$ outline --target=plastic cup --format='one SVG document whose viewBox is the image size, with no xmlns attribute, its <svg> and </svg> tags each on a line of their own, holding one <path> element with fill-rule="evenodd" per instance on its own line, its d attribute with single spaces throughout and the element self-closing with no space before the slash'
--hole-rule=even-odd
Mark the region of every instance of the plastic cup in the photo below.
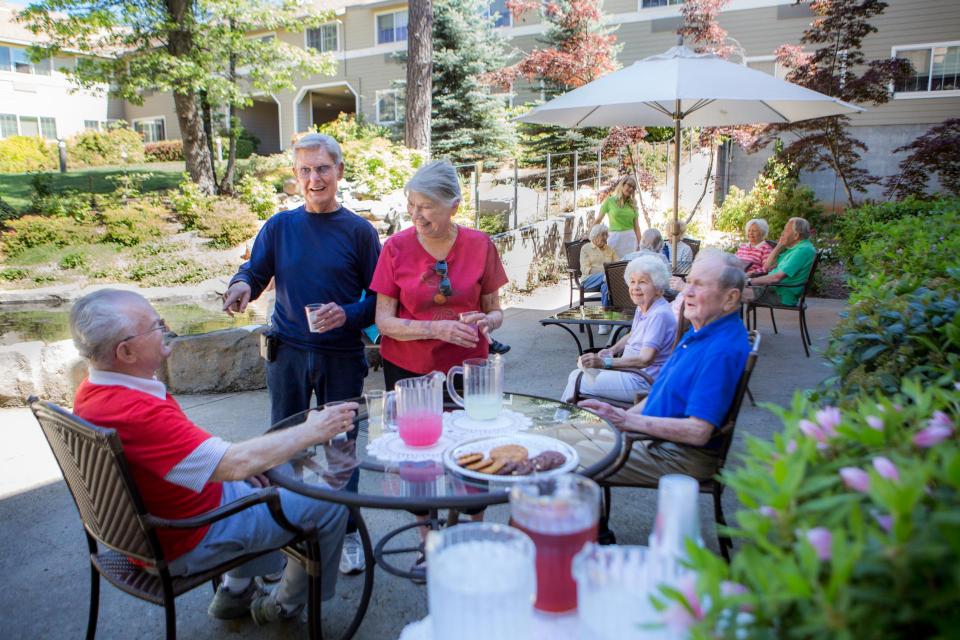
<svg viewBox="0 0 960 640">
<path fill-rule="evenodd" d="M 311 303 L 304 306 L 308 328 L 310 332 L 320 333 L 319 329 L 313 328 L 317 321 L 317 315 L 319 311 L 326 303 Z"/>
<path fill-rule="evenodd" d="M 680 474 L 670 474 L 662 477 L 658 485 L 658 508 L 653 530 L 650 536 L 649 545 L 651 549 L 661 554 L 682 557 L 686 555 L 685 545 L 688 538 L 702 545 L 698 510 L 699 482 L 692 477 Z"/>
</svg>

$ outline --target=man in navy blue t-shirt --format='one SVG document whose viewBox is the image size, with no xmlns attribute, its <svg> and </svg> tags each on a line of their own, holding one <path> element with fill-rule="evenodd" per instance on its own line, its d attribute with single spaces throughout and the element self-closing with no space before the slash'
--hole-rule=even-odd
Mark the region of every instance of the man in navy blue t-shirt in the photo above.
<svg viewBox="0 0 960 640">
<path fill-rule="evenodd" d="M 339 204 L 336 187 L 344 172 L 341 148 L 333 137 L 317 133 L 304 135 L 294 146 L 294 174 L 305 198 L 304 207 L 277 213 L 267 220 L 254 242 L 250 259 L 239 268 L 223 298 L 225 312 L 243 311 L 251 299 L 256 299 L 274 278 L 276 299 L 269 332 L 279 341 L 274 357 L 266 366 L 273 424 L 309 408 L 313 394 L 318 405 L 361 395 L 368 370 L 360 331 L 374 322 L 376 295 L 369 287 L 381 250 L 377 232 L 369 222 Z M 348 574 L 365 568 L 359 538 L 350 523 L 340 570 Z M 321 304 L 308 323 L 305 305 Z M 356 488 L 357 474 L 347 488 Z"/>
<path fill-rule="evenodd" d="M 698 257 L 688 277 L 684 292 L 684 315 L 691 325 L 662 369 L 645 401 L 626 411 L 597 400 L 584 400 L 580 405 L 596 412 L 622 430 L 648 435 L 654 440 L 638 442 L 625 465 L 608 480 L 617 484 L 655 485 L 664 474 L 680 473 L 704 480 L 714 476 L 719 462 L 717 444 L 710 439 L 722 425 L 732 404 L 739 379 L 744 369 L 750 350 L 747 334 L 739 315 L 739 305 L 746 277 L 739 262 L 732 254 L 704 250 Z"/>
</svg>

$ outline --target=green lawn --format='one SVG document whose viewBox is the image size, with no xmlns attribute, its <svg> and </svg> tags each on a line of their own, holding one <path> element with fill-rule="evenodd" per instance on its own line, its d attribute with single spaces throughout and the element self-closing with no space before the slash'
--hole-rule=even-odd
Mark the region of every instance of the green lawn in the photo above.
<svg viewBox="0 0 960 640">
<path fill-rule="evenodd" d="M 50 172 L 55 190 L 59 191 L 68 190 L 97 193 L 108 193 L 114 191 L 114 184 L 106 179 L 110 176 L 130 172 L 147 173 L 151 175 L 143 184 L 143 191 L 152 191 L 173 188 L 179 183 L 181 174 L 186 169 L 183 161 L 88 168 L 70 171 L 66 173 Z M 32 174 L 22 173 L 20 174 L 0 174 L 0 197 L 9 204 L 21 211 L 28 205 L 33 194 L 31 183 Z"/>
</svg>

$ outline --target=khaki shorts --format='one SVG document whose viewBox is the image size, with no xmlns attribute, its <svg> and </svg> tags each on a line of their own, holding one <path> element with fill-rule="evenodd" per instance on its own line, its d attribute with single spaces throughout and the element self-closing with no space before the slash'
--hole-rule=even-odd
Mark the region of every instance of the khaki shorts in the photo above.
<svg viewBox="0 0 960 640">
<path fill-rule="evenodd" d="M 605 482 L 618 485 L 643 486 L 656 486 L 662 476 L 670 474 L 682 474 L 691 476 L 701 481 L 713 478 L 716 474 L 720 460 L 718 451 L 663 441 L 642 440 L 634 443 L 630 456 L 622 468 L 614 475 L 605 479 Z"/>
</svg>

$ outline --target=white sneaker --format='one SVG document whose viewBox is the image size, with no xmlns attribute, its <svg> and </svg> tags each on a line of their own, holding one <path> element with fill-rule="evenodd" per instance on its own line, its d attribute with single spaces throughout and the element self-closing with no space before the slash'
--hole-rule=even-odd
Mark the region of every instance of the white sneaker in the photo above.
<svg viewBox="0 0 960 640">
<path fill-rule="evenodd" d="M 366 566 L 364 552 L 361 540 L 358 532 L 354 532 L 345 535 L 339 567 L 339 571 L 345 575 L 350 575 L 359 573 L 365 570 Z"/>
<path fill-rule="evenodd" d="M 609 325 L 599 325 L 598 331 L 598 335 L 605 335 L 609 334 L 611 330 L 611 326 Z"/>
</svg>

